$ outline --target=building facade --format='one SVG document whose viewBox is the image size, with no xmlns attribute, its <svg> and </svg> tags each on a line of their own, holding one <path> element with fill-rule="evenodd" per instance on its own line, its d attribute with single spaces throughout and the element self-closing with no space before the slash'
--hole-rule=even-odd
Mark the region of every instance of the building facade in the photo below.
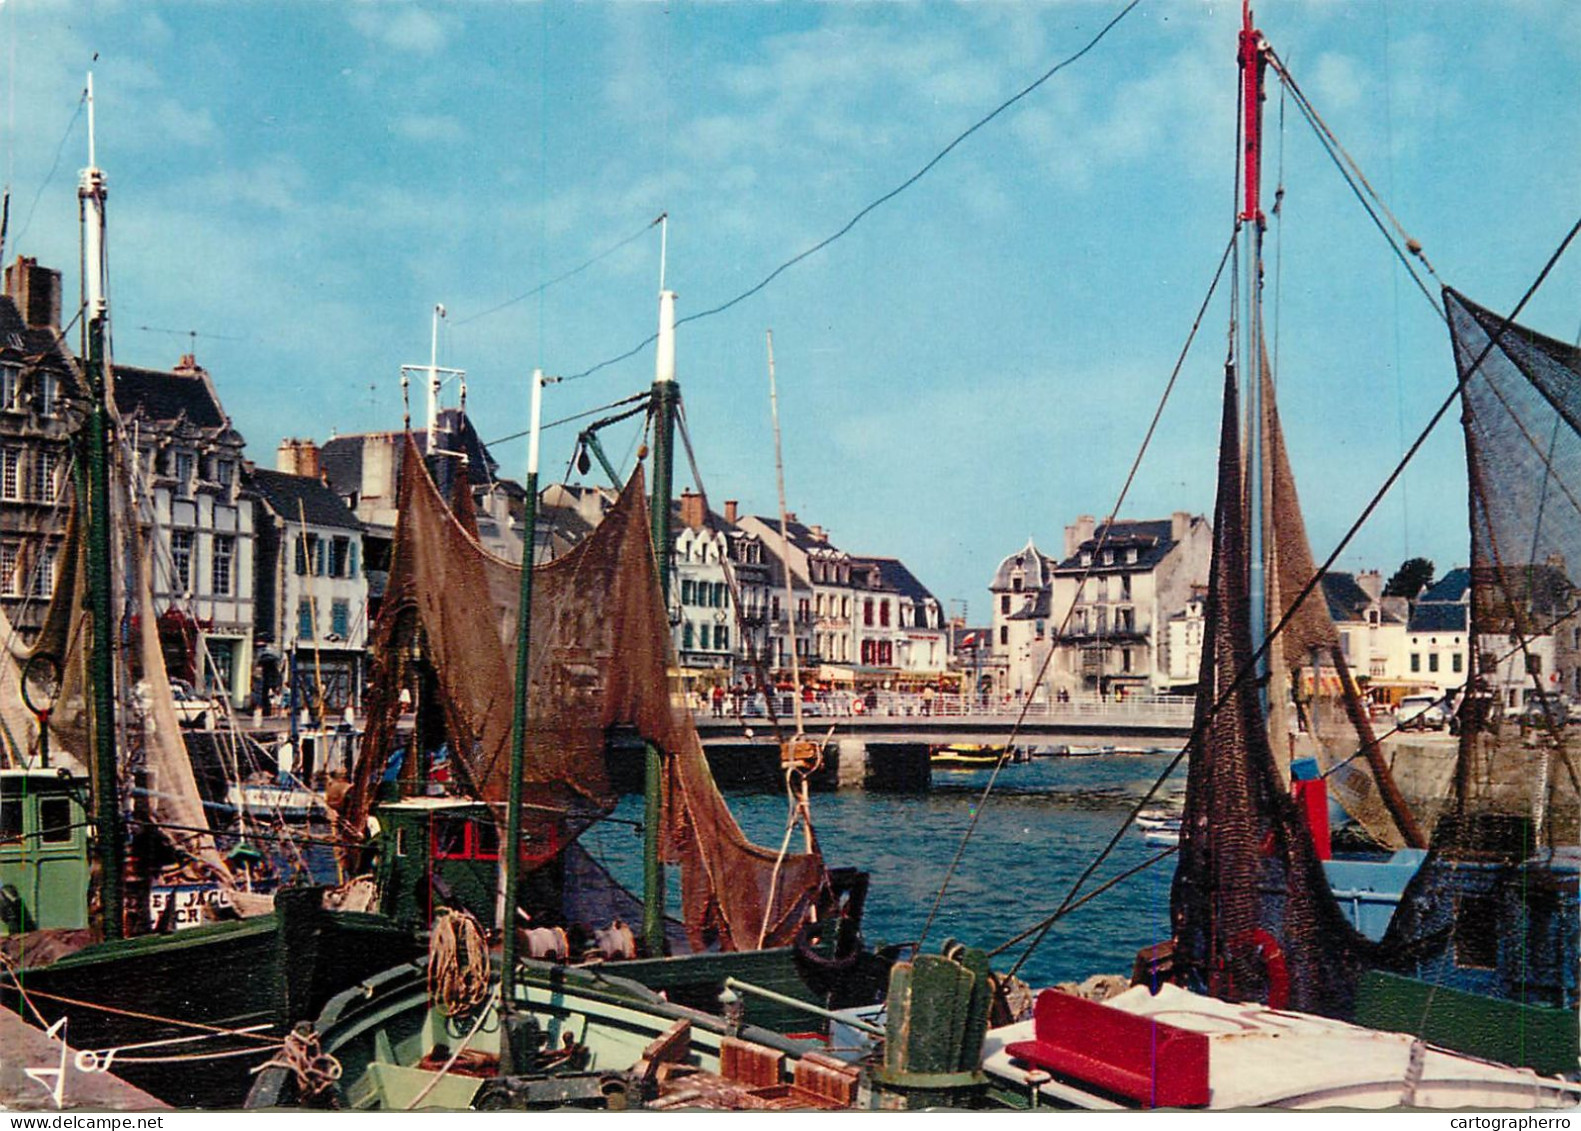
<svg viewBox="0 0 1581 1131">
<path fill-rule="evenodd" d="M 170 371 L 115 365 L 115 398 L 126 440 L 137 454 L 138 486 L 151 501 L 154 600 L 168 675 L 241 706 L 251 691 L 255 621 L 254 592 L 254 502 L 242 485 L 244 439 L 224 412 L 209 373 L 188 354 Z"/>
<path fill-rule="evenodd" d="M 66 348 L 60 343 L 60 273 L 20 257 L 5 270 L 5 294 L 0 299 L 0 607 L 23 644 L 35 639 L 54 591 L 69 509 L 72 505 L 73 434 L 85 405 L 85 394 Z"/>
<path fill-rule="evenodd" d="M 255 468 L 248 473 L 248 485 L 258 500 L 256 598 L 258 614 L 259 680 L 257 703 L 267 711 L 280 701 L 281 689 L 294 687 L 293 701 L 323 717 L 334 718 L 348 706 L 361 707 L 368 635 L 368 581 L 364 567 L 363 526 L 338 495 L 318 478 Z"/>
</svg>

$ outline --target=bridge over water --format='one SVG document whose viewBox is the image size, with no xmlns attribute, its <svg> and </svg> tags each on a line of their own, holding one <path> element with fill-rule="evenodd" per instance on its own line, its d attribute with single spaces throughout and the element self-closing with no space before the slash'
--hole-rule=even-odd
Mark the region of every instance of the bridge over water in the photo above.
<svg viewBox="0 0 1581 1131">
<path fill-rule="evenodd" d="M 1015 731 L 1019 745 L 1113 746 L 1124 749 L 1178 746 L 1190 733 L 1194 703 L 1187 697 L 1137 698 L 1105 702 L 1093 700 L 1032 706 L 1017 728 L 1018 712 L 994 710 L 960 711 L 958 704 L 934 704 L 925 714 L 919 702 L 858 714 L 826 714 L 816 709 L 804 718 L 803 727 L 809 737 L 826 739 L 825 766 L 813 780 L 819 788 L 859 788 L 908 791 L 927 790 L 930 782 L 929 752 L 933 746 L 955 743 L 1002 743 Z M 782 788 L 775 723 L 765 717 L 715 717 L 706 712 L 695 720 L 716 776 L 725 786 Z M 779 733 L 789 734 L 793 725 L 789 718 L 780 718 Z"/>
</svg>

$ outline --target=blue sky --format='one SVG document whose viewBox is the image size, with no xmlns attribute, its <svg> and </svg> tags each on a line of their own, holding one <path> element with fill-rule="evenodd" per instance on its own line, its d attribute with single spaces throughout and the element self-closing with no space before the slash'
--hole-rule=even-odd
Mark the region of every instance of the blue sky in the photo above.
<svg viewBox="0 0 1581 1131">
<path fill-rule="evenodd" d="M 96 71 L 99 161 L 109 177 L 116 358 L 166 367 L 188 348 L 188 328 L 255 460 L 268 466 L 280 438 L 400 426 L 399 366 L 426 361 L 432 304 L 449 308 L 440 362 L 469 370 L 471 406 L 486 440 L 525 428 L 528 372 L 576 373 L 626 352 L 654 331 L 659 262 L 657 229 L 540 295 L 485 314 L 670 216 L 668 278 L 683 317 L 731 299 L 912 174 L 966 127 L 1091 38 L 1121 3 L 863 4 L 182 4 L 10 0 L 0 8 L 5 70 L 0 161 L 14 198 L 7 259 L 20 252 L 62 268 L 76 294 L 76 173 L 86 160 L 85 122 L 75 115 L 86 70 Z M 852 552 L 899 555 L 942 600 L 965 599 L 978 620 L 995 564 L 1031 537 L 1057 552 L 1065 522 L 1110 509 L 1231 230 L 1238 4 L 1144 0 L 1096 49 L 961 144 L 923 179 L 745 303 L 680 328 L 678 366 L 706 489 L 760 514 L 776 507 L 763 331 L 774 329 L 790 506 Z M 1387 4 L 1267 0 L 1258 21 L 1317 107 L 1449 283 L 1496 310 L 1513 306 L 1581 210 L 1581 7 L 1565 0 Z M 1316 552 L 1329 551 L 1451 385 L 1448 337 L 1296 115 L 1270 86 L 1266 180 L 1288 190 L 1269 244 L 1269 311 L 1277 314 L 1282 407 Z M 1124 515 L 1209 510 L 1227 304 L 1214 302 Z M 1449 566 L 1466 558 L 1464 463 L 1453 415 L 1341 563 L 1392 570 L 1409 552 Z M 592 409 L 647 387 L 652 350 L 548 391 L 547 419 Z M 1562 339 L 1581 333 L 1581 249 L 1557 270 L 1523 321 Z M 546 435 L 545 478 L 563 472 L 575 428 Z M 629 468 L 634 430 L 609 434 L 610 454 Z M 521 476 L 525 444 L 496 449 L 507 473 Z"/>
</svg>

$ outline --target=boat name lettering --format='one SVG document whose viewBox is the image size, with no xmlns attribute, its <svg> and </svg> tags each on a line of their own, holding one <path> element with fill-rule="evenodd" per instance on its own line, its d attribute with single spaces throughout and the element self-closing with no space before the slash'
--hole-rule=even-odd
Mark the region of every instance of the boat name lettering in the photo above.
<svg viewBox="0 0 1581 1131">
<path fill-rule="evenodd" d="M 219 907 L 225 903 L 223 890 L 217 887 L 191 888 L 180 887 L 176 888 L 155 888 L 151 893 L 149 905 L 150 924 L 157 927 L 173 897 L 176 901 L 173 926 L 177 929 L 196 926 L 203 922 L 203 907 L 208 906 Z"/>
</svg>

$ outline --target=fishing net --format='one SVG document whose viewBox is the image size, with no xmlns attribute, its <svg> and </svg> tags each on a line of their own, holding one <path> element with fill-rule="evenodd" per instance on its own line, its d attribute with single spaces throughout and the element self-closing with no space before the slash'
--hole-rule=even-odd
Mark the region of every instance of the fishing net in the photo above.
<svg viewBox="0 0 1581 1131">
<path fill-rule="evenodd" d="M 1581 593 L 1570 575 L 1581 559 L 1581 350 L 1513 325 L 1446 288 L 1445 297 L 1462 389 L 1472 534 L 1471 605 L 1475 679 L 1462 730 L 1457 799 L 1460 810 L 1530 818 L 1539 842 L 1576 843 L 1578 783 L 1574 739 L 1565 725 L 1570 696 L 1581 695 Z"/>
<path fill-rule="evenodd" d="M 1289 742 L 1275 757 L 1288 779 L 1290 759 L 1311 756 L 1317 759 L 1329 792 L 1376 843 L 1389 848 L 1426 843 L 1395 784 L 1379 747 L 1357 677 L 1352 671 L 1321 586 L 1302 597 L 1316 570 L 1280 422 L 1271 371 L 1265 357 L 1261 367 L 1264 453 L 1263 512 L 1266 516 L 1264 552 L 1271 624 L 1284 624 L 1269 648 L 1268 728 L 1275 742 Z"/>
<path fill-rule="evenodd" d="M 1256 682 L 1250 676 L 1252 649 L 1248 619 L 1247 526 L 1233 375 L 1227 373 L 1212 564 L 1206 613 L 1207 629 L 1189 757 L 1187 795 L 1172 901 L 1176 959 L 1190 981 L 1223 1000 L 1269 1000 L 1293 1008 L 1343 1016 L 1351 1009 L 1356 975 L 1369 963 L 1373 947 L 1350 927 L 1332 897 L 1306 828 L 1287 791 L 1272 748 Z"/>
<path fill-rule="evenodd" d="M 683 916 L 693 948 L 742 949 L 790 942 L 828 879 L 818 852 L 781 857 L 746 840 L 717 791 L 677 681 L 666 608 L 658 583 L 640 466 L 605 519 L 573 552 L 535 569 L 532 593 L 529 709 L 523 777 L 525 849 L 530 864 L 549 862 L 616 803 L 605 749 L 622 728 L 659 748 L 663 766 L 663 854 L 681 872 Z M 348 824 L 361 828 L 387 758 L 410 736 L 401 726 L 400 689 L 415 646 L 435 675 L 447 738 L 463 783 L 473 794 L 502 808 L 508 794 L 520 568 L 484 552 L 444 501 L 408 436 L 399 485 L 399 515 L 389 581 L 375 632 L 376 663 L 362 758 L 344 811 Z"/>
<path fill-rule="evenodd" d="M 1581 350 L 1517 326 L 1446 288 L 1444 295 L 1461 390 L 1470 505 L 1471 545 L 1468 683 L 1457 711 L 1460 739 L 1452 801 L 1433 831 L 1432 850 L 1407 887 L 1383 942 L 1396 968 L 1430 978 L 1452 966 L 1461 976 L 1478 978 L 1479 992 L 1533 1004 L 1575 1009 L 1574 969 L 1581 932 L 1575 916 L 1575 850 L 1554 851 L 1577 842 L 1578 788 L 1574 736 L 1564 723 L 1569 707 L 1564 693 L 1581 689 L 1581 622 L 1570 563 L 1581 561 L 1581 506 L 1575 486 L 1581 467 Z"/>
</svg>

